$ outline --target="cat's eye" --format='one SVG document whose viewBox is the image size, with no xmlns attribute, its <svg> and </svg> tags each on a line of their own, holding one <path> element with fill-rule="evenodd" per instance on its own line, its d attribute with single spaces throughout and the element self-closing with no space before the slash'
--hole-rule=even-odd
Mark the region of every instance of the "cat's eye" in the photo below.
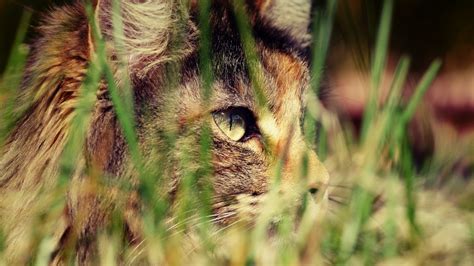
<svg viewBox="0 0 474 266">
<path fill-rule="evenodd" d="M 213 118 L 215 123 L 220 130 L 230 139 L 234 141 L 242 141 L 255 132 L 255 120 L 249 110 L 241 107 L 231 108 L 224 110 L 213 112 Z"/>
</svg>

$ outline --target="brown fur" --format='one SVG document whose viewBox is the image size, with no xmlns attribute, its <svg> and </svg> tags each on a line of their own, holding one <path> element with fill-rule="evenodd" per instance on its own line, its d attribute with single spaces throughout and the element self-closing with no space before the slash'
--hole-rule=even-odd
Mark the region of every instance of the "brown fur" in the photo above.
<svg viewBox="0 0 474 266">
<path fill-rule="evenodd" d="M 210 118 L 210 112 L 231 107 L 242 107 L 252 112 L 261 135 L 242 142 L 230 141 L 212 122 L 212 164 L 214 173 L 212 179 L 214 213 L 222 215 L 239 211 L 236 204 L 242 196 L 258 199 L 265 194 L 272 179 L 274 167 L 280 158 L 284 159 L 283 190 L 293 190 L 297 182 L 303 154 L 309 153 L 309 187 L 317 187 L 327 182 L 327 173 L 313 152 L 308 149 L 304 141 L 299 123 L 304 105 L 305 90 L 308 84 L 308 65 L 304 58 L 308 43 L 307 29 L 310 10 L 302 13 L 293 30 L 285 23 L 279 26 L 280 20 L 275 19 L 283 1 L 259 1 L 249 5 L 260 61 L 269 110 L 263 111 L 256 102 L 230 1 L 214 1 L 211 10 L 212 52 L 214 79 L 213 96 L 208 106 L 204 106 L 198 64 L 198 28 L 194 10 L 186 17 L 167 16 L 168 12 L 176 13 L 183 9 L 175 1 L 149 1 L 142 7 L 138 1 L 121 1 L 125 25 L 124 54 L 120 55 L 113 47 L 114 43 L 110 20 L 110 1 L 98 1 L 96 10 L 103 34 L 110 46 L 109 50 L 112 62 L 117 55 L 126 58 L 133 89 L 138 133 L 146 168 L 153 170 L 159 165 L 171 179 L 156 189 L 161 193 L 169 193 L 175 204 L 179 204 L 179 186 L 183 173 L 198 166 L 197 162 L 184 168 L 181 163 L 183 154 L 189 154 L 199 161 L 197 150 L 192 149 L 199 140 L 203 126 Z M 54 10 L 40 27 L 41 37 L 35 41 L 22 89 L 24 99 L 31 99 L 33 103 L 8 139 L 2 150 L 0 162 L 0 192 L 2 196 L 0 211 L 3 230 L 7 232 L 7 252 L 10 262 L 26 262 L 34 241 L 30 229 L 38 221 L 35 217 L 44 209 L 40 202 L 51 197 L 57 180 L 59 160 L 68 136 L 76 100 L 88 66 L 95 50 L 83 6 L 79 4 Z M 65 246 L 77 239 L 76 260 L 80 263 L 93 262 L 96 250 L 95 244 L 97 231 L 106 225 L 115 209 L 125 209 L 125 220 L 132 239 L 140 234 L 140 223 L 135 219 L 139 215 L 141 203 L 135 191 L 124 197 L 115 186 L 100 188 L 98 176 L 105 175 L 111 183 L 123 179 L 134 185 L 138 184 L 137 174 L 130 166 L 126 144 L 107 92 L 107 85 L 103 81 L 98 89 L 97 99 L 89 128 L 83 157 L 78 164 L 67 190 L 67 204 L 58 215 L 60 222 L 53 230 L 57 248 L 57 263 Z M 162 132 L 178 132 L 177 143 L 172 151 L 163 155 L 164 143 Z M 116 78 L 120 82 L 124 73 L 114 67 Z M 216 220 L 225 225 L 234 215 Z M 290 2 L 288 8 L 292 9 L 299 1 Z"/>
</svg>

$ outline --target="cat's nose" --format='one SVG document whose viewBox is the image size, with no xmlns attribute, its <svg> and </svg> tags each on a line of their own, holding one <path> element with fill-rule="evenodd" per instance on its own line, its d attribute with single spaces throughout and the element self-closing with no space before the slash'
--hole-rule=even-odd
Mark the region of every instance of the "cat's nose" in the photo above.
<svg viewBox="0 0 474 266">
<path fill-rule="evenodd" d="M 307 188 L 309 193 L 314 197 L 316 197 L 318 193 L 320 188 L 319 184 L 318 184 L 314 182 L 308 184 L 308 188 Z"/>
<path fill-rule="evenodd" d="M 327 191 L 327 186 L 329 179 L 329 174 L 324 166 L 319 160 L 315 153 L 309 153 L 309 162 L 308 167 L 309 165 L 306 187 L 307 190 L 311 195 L 314 199 L 319 200 L 326 198 L 327 194 L 326 189 Z"/>
</svg>

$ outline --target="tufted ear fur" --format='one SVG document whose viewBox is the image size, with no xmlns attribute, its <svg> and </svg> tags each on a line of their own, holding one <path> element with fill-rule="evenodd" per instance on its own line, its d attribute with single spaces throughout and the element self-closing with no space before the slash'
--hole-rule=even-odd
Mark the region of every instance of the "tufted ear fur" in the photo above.
<svg viewBox="0 0 474 266">
<path fill-rule="evenodd" d="M 180 14 L 183 16 L 175 16 L 179 13 L 187 12 L 187 8 L 183 8 L 183 1 L 163 0 L 94 0 L 93 4 L 95 8 L 95 16 L 103 36 L 108 43 L 108 47 L 112 47 L 112 55 L 120 51 L 127 62 L 132 72 L 140 76 L 144 76 L 151 69 L 157 65 L 171 60 L 175 60 L 188 52 L 189 44 L 187 39 L 183 40 L 183 37 L 188 35 L 189 28 L 187 18 L 187 14 Z M 122 29 L 116 25 L 123 25 Z"/>
<path fill-rule="evenodd" d="M 255 1 L 248 1 L 255 6 L 259 15 L 274 26 L 289 33 L 294 38 L 301 43 L 309 43 L 310 35 L 309 37 L 308 30 L 310 25 L 311 15 L 311 8 L 312 4 L 310 0 L 257 0 Z"/>
</svg>

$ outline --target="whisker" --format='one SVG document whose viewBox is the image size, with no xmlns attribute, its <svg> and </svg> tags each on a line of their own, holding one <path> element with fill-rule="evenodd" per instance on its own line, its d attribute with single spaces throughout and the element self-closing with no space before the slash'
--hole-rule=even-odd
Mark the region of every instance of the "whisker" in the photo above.
<svg viewBox="0 0 474 266">
<path fill-rule="evenodd" d="M 338 200 L 338 199 L 332 197 L 328 197 L 328 200 L 332 202 L 334 202 L 341 205 L 348 205 L 349 202 L 346 202 L 342 200 Z"/>
<path fill-rule="evenodd" d="M 196 221 L 202 219 L 208 218 L 212 218 L 216 216 L 218 216 L 218 214 L 214 214 L 203 216 L 197 215 L 199 214 L 195 214 L 175 224 L 168 228 L 167 227 L 167 231 L 169 231 L 177 227 L 190 222 L 192 221 Z"/>
<path fill-rule="evenodd" d="M 128 257 L 132 257 L 131 258 L 129 262 L 131 263 L 137 259 L 144 251 L 144 249 L 142 248 L 140 248 L 143 244 L 145 241 L 145 239 L 144 239 L 134 247 L 133 248 L 128 255 Z M 133 254 L 136 253 L 135 255 Z"/>
<path fill-rule="evenodd" d="M 213 222 L 216 222 L 221 220 L 232 216 L 236 214 L 236 212 L 234 211 L 230 212 L 228 212 L 221 215 L 209 221 Z"/>
<path fill-rule="evenodd" d="M 328 195 L 329 198 L 336 199 L 342 201 L 344 201 L 349 202 L 350 201 L 350 197 L 348 196 L 333 194 Z"/>
<path fill-rule="evenodd" d="M 215 218 L 207 220 L 202 221 L 193 225 L 192 226 L 192 227 L 196 227 L 202 225 L 212 223 L 219 222 L 219 221 L 229 217 L 236 214 L 236 212 L 227 212 L 219 214 L 214 214 L 203 217 L 194 217 L 193 221 L 200 221 L 202 218 L 206 218 L 215 217 Z M 186 230 L 189 228 L 185 228 L 174 232 L 167 237 L 171 237 L 176 235 L 179 234 L 186 232 Z M 178 226 L 174 226 L 175 229 Z M 170 229 L 166 230 L 169 231 Z"/>
<path fill-rule="evenodd" d="M 201 217 L 196 217 L 199 215 L 195 214 L 191 216 L 182 220 L 183 221 L 180 221 L 167 228 L 166 231 L 169 231 L 190 221 L 196 219 L 200 218 Z"/>
<path fill-rule="evenodd" d="M 344 189 L 353 190 L 353 186 L 348 185 L 336 184 L 325 184 L 326 186 L 331 187 L 341 188 Z"/>
<path fill-rule="evenodd" d="M 230 224 L 223 227 L 210 234 L 211 239 L 212 238 L 216 238 L 222 231 L 226 230 L 242 221 L 240 220 L 242 219 L 237 219 L 237 220 L 231 223 Z M 193 248 L 186 253 L 186 256 L 188 256 L 197 249 L 197 246 L 195 245 L 193 245 Z"/>
</svg>

